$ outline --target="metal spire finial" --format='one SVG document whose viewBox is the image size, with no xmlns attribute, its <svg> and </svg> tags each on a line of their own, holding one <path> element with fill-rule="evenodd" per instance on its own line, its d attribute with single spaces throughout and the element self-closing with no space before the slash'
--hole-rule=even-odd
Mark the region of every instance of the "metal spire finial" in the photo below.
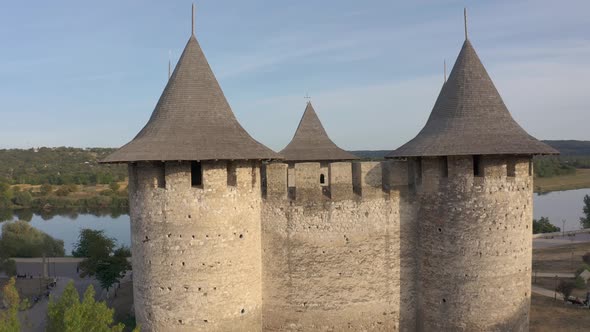
<svg viewBox="0 0 590 332">
<path fill-rule="evenodd" d="M 307 92 L 305 96 L 304 95 L 304 99 L 308 100 L 307 101 L 307 105 L 308 104 L 311 102 L 311 98 Z"/>
<path fill-rule="evenodd" d="M 464 24 L 465 36 L 465 40 L 469 39 L 468 38 L 467 25 L 467 10 L 465 6 L 464 9 Z"/>
<path fill-rule="evenodd" d="M 195 21 L 195 7 L 193 2 L 192 4 L 192 13 L 191 20 L 192 18 L 191 25 L 191 35 L 193 35 L 194 37 L 195 31 L 195 27 L 194 29 Z"/>
</svg>

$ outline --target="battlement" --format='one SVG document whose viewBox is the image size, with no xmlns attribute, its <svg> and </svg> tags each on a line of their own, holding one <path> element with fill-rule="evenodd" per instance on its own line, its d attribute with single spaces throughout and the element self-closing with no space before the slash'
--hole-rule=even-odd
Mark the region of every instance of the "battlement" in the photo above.
<svg viewBox="0 0 590 332">
<path fill-rule="evenodd" d="M 495 180 L 512 181 L 517 178 L 527 178 L 532 176 L 531 157 L 522 156 L 485 155 L 487 156 L 460 156 L 412 158 L 402 160 L 319 163 L 315 162 L 289 164 L 283 163 L 270 163 L 262 166 L 262 190 L 264 198 L 274 200 L 290 200 L 302 202 L 308 201 L 364 199 L 378 199 L 386 197 L 391 190 L 402 190 L 416 188 L 426 192 L 439 190 L 440 185 L 446 185 L 451 180 L 466 186 L 481 185 Z"/>
<path fill-rule="evenodd" d="M 383 198 L 391 188 L 408 187 L 408 170 L 406 161 L 389 161 L 375 162 L 367 161 L 365 162 L 343 162 L 323 163 L 315 162 L 297 163 L 290 165 L 283 163 L 270 163 L 262 166 L 262 180 L 263 186 L 262 190 L 264 198 L 272 200 L 292 200 L 301 202 L 312 201 L 332 200 L 336 201 L 356 199 L 376 199 Z"/>
</svg>

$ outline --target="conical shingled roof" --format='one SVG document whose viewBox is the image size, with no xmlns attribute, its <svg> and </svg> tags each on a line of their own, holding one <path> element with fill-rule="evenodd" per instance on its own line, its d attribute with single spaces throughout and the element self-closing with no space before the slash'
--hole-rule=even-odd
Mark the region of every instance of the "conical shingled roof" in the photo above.
<svg viewBox="0 0 590 332">
<path fill-rule="evenodd" d="M 134 139 L 106 158 L 103 162 L 108 163 L 143 161 L 196 160 L 245 160 L 282 159 L 279 155 L 252 138 L 237 121 L 193 33 L 190 38 L 169 81 L 164 90 L 148 122 Z"/>
<path fill-rule="evenodd" d="M 416 137 L 396 150 L 390 153 L 387 157 L 407 157 L 430 156 L 466 155 L 513 154 L 533 155 L 544 154 L 558 154 L 556 150 L 537 140 L 520 127 L 512 117 L 490 78 L 469 40 L 465 40 L 448 80 L 443 86 L 425 126 Z"/>
<path fill-rule="evenodd" d="M 349 160 L 355 160 L 360 158 L 340 148 L 329 138 L 318 117 L 311 103 L 309 101 L 292 140 L 280 153 L 284 156 L 286 161 L 296 161 L 300 162 L 307 161 L 326 161 Z"/>
</svg>

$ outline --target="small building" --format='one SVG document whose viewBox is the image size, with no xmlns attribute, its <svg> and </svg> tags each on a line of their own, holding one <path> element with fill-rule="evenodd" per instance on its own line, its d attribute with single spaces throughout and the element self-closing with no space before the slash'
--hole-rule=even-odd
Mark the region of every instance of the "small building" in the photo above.
<svg viewBox="0 0 590 332">
<path fill-rule="evenodd" d="M 331 162 L 359 160 L 359 158 L 351 153 L 344 150 L 337 146 L 329 137 L 311 103 L 312 102 L 308 102 L 302 117 L 295 133 L 290 143 L 280 152 L 289 166 L 288 175 L 288 183 L 289 187 L 295 186 L 295 176 L 294 167 L 295 163 L 310 162 L 320 162 L 321 171 L 319 181 L 322 186 L 328 186 L 328 164 Z"/>
</svg>

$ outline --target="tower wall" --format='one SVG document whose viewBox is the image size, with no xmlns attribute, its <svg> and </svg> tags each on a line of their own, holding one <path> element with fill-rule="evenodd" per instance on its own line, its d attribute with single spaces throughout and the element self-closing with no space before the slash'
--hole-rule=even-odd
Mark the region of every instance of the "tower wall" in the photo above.
<svg viewBox="0 0 590 332">
<path fill-rule="evenodd" d="M 325 172 L 319 163 L 295 163 L 295 196 L 287 196 L 286 166 L 279 164 L 267 165 L 265 171 L 267 190 L 262 214 L 263 308 L 263 330 L 274 331 L 370 330 L 377 331 L 406 330 L 414 330 L 415 324 L 415 258 L 413 249 L 415 245 L 415 219 L 407 183 L 407 167 L 403 161 L 393 167 L 390 163 L 352 163 L 337 162 L 328 165 L 329 181 L 324 189 L 319 182 L 320 172 Z M 397 170 L 395 174 L 388 174 L 389 170 Z"/>
<path fill-rule="evenodd" d="M 226 162 L 202 162 L 202 185 L 195 187 L 191 186 L 191 162 L 179 162 L 153 163 L 143 162 L 129 166 L 130 182 L 129 186 L 134 280 L 134 303 L 137 321 L 145 331 L 259 331 L 261 327 L 261 238 L 260 234 L 261 200 L 259 166 L 257 162 L 234 162 L 228 166 Z"/>
<path fill-rule="evenodd" d="M 421 184 L 417 185 L 417 194 L 420 205 L 418 216 L 417 248 L 419 265 L 418 331 L 528 331 L 529 318 L 532 242 L 532 178 L 530 170 L 531 157 L 495 156 L 479 156 L 479 167 L 474 167 L 472 156 L 443 158 L 422 158 L 420 167 L 422 174 L 413 176 L 422 179 Z M 448 164 L 448 176 L 444 170 Z"/>
</svg>

